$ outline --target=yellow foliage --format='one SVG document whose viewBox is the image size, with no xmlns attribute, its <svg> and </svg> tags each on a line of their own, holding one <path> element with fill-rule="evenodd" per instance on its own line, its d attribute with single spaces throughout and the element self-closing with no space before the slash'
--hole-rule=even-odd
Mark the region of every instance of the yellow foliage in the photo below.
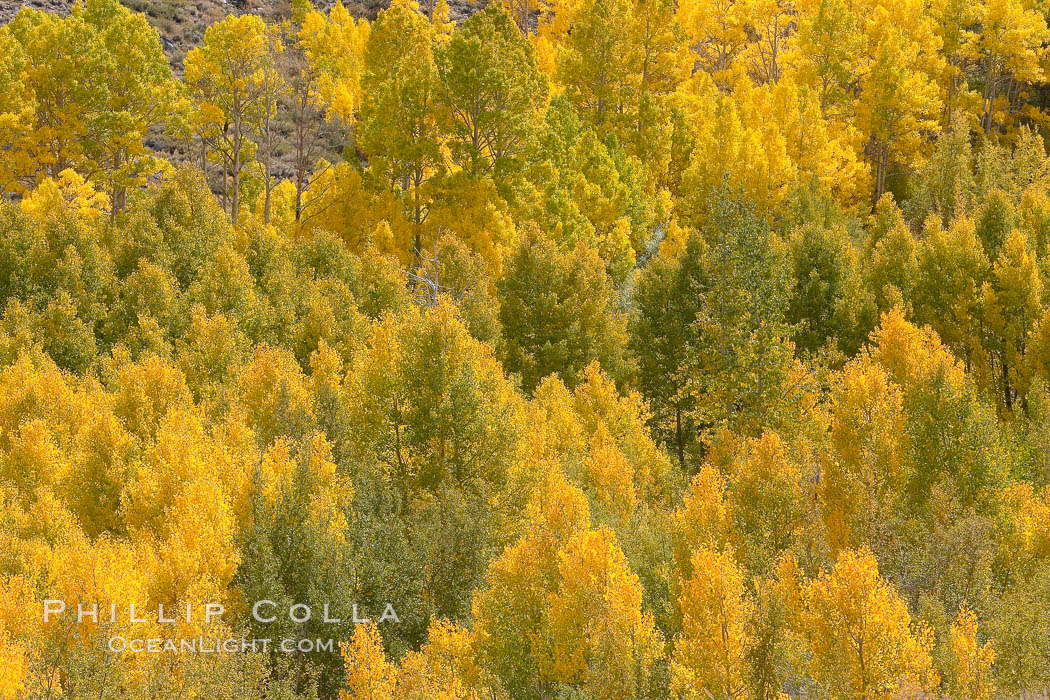
<svg viewBox="0 0 1050 700">
<path fill-rule="evenodd" d="M 171 503 L 166 516 L 164 539 L 160 542 L 158 552 L 161 569 L 158 585 L 158 598 L 163 601 L 175 601 L 185 599 L 192 601 L 225 600 L 229 594 L 227 590 L 240 560 L 240 555 L 234 543 L 235 524 L 228 496 L 216 479 L 202 478 L 187 483 Z"/>
<path fill-rule="evenodd" d="M 592 439 L 592 446 L 586 461 L 585 470 L 590 481 L 597 493 L 598 501 L 610 508 L 621 517 L 628 517 L 634 510 L 636 503 L 633 467 L 614 443 L 604 423 L 600 423 L 597 431 Z"/>
<path fill-rule="evenodd" d="M 1050 555 L 1050 492 L 1044 489 L 1042 493 L 1037 492 L 1030 483 L 1022 482 L 1008 487 L 1003 494 L 1004 501 L 1012 520 L 1006 541 L 1014 552 L 1026 558 L 1044 558 Z M 1015 566 L 1024 562 L 1014 560 Z"/>
<path fill-rule="evenodd" d="M 748 3 L 737 0 L 690 0 L 678 4 L 676 18 L 688 37 L 690 45 L 698 47 L 699 60 L 704 72 L 710 75 L 721 90 L 727 90 L 745 75 L 743 65 L 735 61 L 749 44 L 748 27 L 750 8 Z"/>
<path fill-rule="evenodd" d="M 954 697 L 963 697 L 975 700 L 989 700 L 995 692 L 995 686 L 992 668 L 996 655 L 990 641 L 980 645 L 977 639 L 977 631 L 978 627 L 976 615 L 965 605 L 960 609 L 957 619 L 952 625 L 950 631 L 953 664 L 951 681 Z"/>
<path fill-rule="evenodd" d="M 248 419 L 249 425 L 264 445 L 280 435 L 299 437 L 307 430 L 314 415 L 313 399 L 307 380 L 294 357 L 285 350 L 262 345 L 257 348 L 254 357 L 244 368 L 237 378 L 240 403 Z"/>
<path fill-rule="evenodd" d="M 345 700 L 394 700 L 397 685 L 396 668 L 386 660 L 381 637 L 375 623 L 356 625 L 352 639 L 342 645 L 342 655 L 346 662 L 346 684 L 349 690 L 340 691 L 340 699 Z"/>
<path fill-rule="evenodd" d="M 117 383 L 118 388 L 114 398 L 114 413 L 133 434 L 143 437 L 154 435 L 162 418 L 170 410 L 190 404 L 192 400 L 181 371 L 176 367 L 156 356 L 150 356 L 137 363 L 124 365 L 118 370 Z"/>
<path fill-rule="evenodd" d="M 631 517 L 639 503 L 663 503 L 672 492 L 672 469 L 666 454 L 659 449 L 648 434 L 645 425 L 648 413 L 641 396 L 634 392 L 623 395 L 596 363 L 591 363 L 584 371 L 583 381 L 571 392 L 557 377 L 549 377 L 537 387 L 534 408 L 540 412 L 542 449 L 548 456 L 582 466 L 578 474 L 570 469 L 569 474 L 602 504 L 624 518 Z"/>
<path fill-rule="evenodd" d="M 486 672 L 479 679 L 484 685 L 487 673 L 512 692 L 540 680 L 576 684 L 598 698 L 636 697 L 648 687 L 662 641 L 650 614 L 641 609 L 642 588 L 618 546 L 613 532 L 605 528 L 591 530 L 585 496 L 552 469 L 529 501 L 525 534 L 489 566 L 488 586 L 475 593 L 472 608 L 476 622 L 474 633 L 474 663 Z"/>
<path fill-rule="evenodd" d="M 649 673 L 660 651 L 661 639 L 650 614 L 641 610 L 642 589 L 637 577 L 630 569 L 611 530 L 579 532 L 558 554 L 559 589 L 549 597 L 549 610 L 538 656 L 540 677 L 561 682 L 579 684 L 594 697 L 611 699 L 634 696 L 647 685 Z"/>
<path fill-rule="evenodd" d="M 692 553 L 699 548 L 708 548 L 718 551 L 726 547 L 729 543 L 732 514 L 725 496 L 725 481 L 716 467 L 705 465 L 693 479 L 684 497 L 683 503 L 674 514 L 675 552 L 676 562 L 684 579 L 692 576 Z"/>
<path fill-rule="evenodd" d="M 832 389 L 832 420 L 830 437 L 833 452 L 824 468 L 823 482 L 825 510 L 831 544 L 837 548 L 864 541 L 865 537 L 883 524 L 894 506 L 894 496 L 904 474 L 902 435 L 904 424 L 901 391 L 875 363 L 858 360 L 849 364 Z"/>
<path fill-rule="evenodd" d="M 833 568 L 814 579 L 805 591 L 800 625 L 811 654 L 809 665 L 811 675 L 829 695 L 837 697 L 861 697 L 873 700 L 899 697 L 901 692 L 915 698 L 921 693 L 934 691 L 939 686 L 939 678 L 931 663 L 932 631 L 922 624 L 914 624 L 904 602 L 891 584 L 879 575 L 877 564 L 869 550 L 842 550 Z"/>
<path fill-rule="evenodd" d="M 98 191 L 78 173 L 69 168 L 60 172 L 57 179 L 45 178 L 36 189 L 26 193 L 20 204 L 21 212 L 37 221 L 43 222 L 58 212 L 67 213 L 72 216 L 85 218 L 90 221 L 108 213 L 110 205 L 109 198 L 105 193 Z"/>
<path fill-rule="evenodd" d="M 735 95 L 720 94 L 706 73 L 698 73 L 682 87 L 682 98 L 697 130 L 696 144 L 682 182 L 684 192 L 693 194 L 686 202 L 685 220 L 694 225 L 702 224 L 708 218 L 704 208 L 709 194 L 726 181 L 733 191 L 742 190 L 750 200 L 755 202 L 763 213 L 774 211 L 786 196 L 797 174 L 797 168 L 788 155 L 786 139 L 774 119 L 764 119 L 758 124 L 749 123 Z"/>
<path fill-rule="evenodd" d="M 83 527 L 93 534 L 105 528 L 118 526 L 117 501 L 126 479 L 130 460 L 131 438 L 112 411 L 113 400 L 94 382 L 79 383 L 49 362 L 36 362 L 24 355 L 0 374 L 3 398 L 0 402 L 0 453 L 6 456 L 0 463 L 0 474 L 18 487 L 27 498 L 42 486 L 52 490 L 80 520 Z"/>
<path fill-rule="evenodd" d="M 395 0 L 370 23 L 338 1 L 325 13 L 296 0 L 288 23 L 236 12 L 209 26 L 175 82 L 155 29 L 114 0 L 83 0 L 63 16 L 24 8 L 0 33 L 0 253 L 0 697 L 300 697 L 346 673 L 340 698 L 694 697 L 961 698 L 984 700 L 1034 684 L 1050 658 L 1011 606 L 1025 599 L 1042 620 L 1050 550 L 1046 384 L 1050 382 L 1050 168 L 1042 138 L 1050 57 L 1046 2 L 1006 0 L 507 0 L 457 25 L 447 0 Z M 390 594 L 419 604 L 403 626 L 354 625 L 339 658 L 224 654 L 213 658 L 106 652 L 107 636 L 246 635 L 243 623 L 41 620 L 44 599 L 146 610 L 222 602 L 240 616 L 254 594 L 312 604 L 322 596 L 374 601 Z M 169 166 L 152 150 L 171 140 L 204 171 L 154 182 Z M 278 181 L 294 151 L 293 181 Z"/>
<path fill-rule="evenodd" d="M 745 589 L 744 576 L 730 555 L 702 547 L 692 553 L 692 575 L 683 585 L 679 601 L 682 618 L 682 633 L 676 638 L 671 668 L 673 693 L 679 698 L 742 697 L 746 691 L 748 662 L 747 655 L 753 642 L 749 629 L 750 618 L 754 611 L 754 605 Z"/>
<path fill-rule="evenodd" d="M 307 450 L 305 469 L 308 475 L 311 489 L 309 508 L 308 524 L 330 542 L 346 543 L 350 526 L 344 510 L 345 504 L 352 502 L 353 490 L 349 477 L 344 471 L 338 469 L 333 460 L 332 447 L 322 432 L 311 436 Z M 272 450 L 282 445 L 279 441 Z"/>
<path fill-rule="evenodd" d="M 331 8 L 327 17 L 320 12 L 312 9 L 303 19 L 298 38 L 304 50 L 311 69 L 317 76 L 317 87 L 313 98 L 326 107 L 327 116 L 349 127 L 361 102 L 360 74 L 363 69 L 364 50 L 369 37 L 370 25 L 366 19 L 355 20 L 340 1 Z"/>
<path fill-rule="evenodd" d="M 463 653 L 464 631 L 439 621 L 431 627 L 428 641 L 419 652 L 409 652 L 398 666 L 386 661 L 379 630 L 374 622 L 357 625 L 351 640 L 341 645 L 342 655 L 346 663 L 346 689 L 340 691 L 340 700 L 460 700 L 479 697 L 467 688 L 454 666 Z"/>
<path fill-rule="evenodd" d="M 15 700 L 20 697 L 25 687 L 25 676 L 27 672 L 27 661 L 25 653 L 21 646 L 10 639 L 8 634 L 0 626 L 0 700 Z"/>
<path fill-rule="evenodd" d="M 173 502 L 184 485 L 206 477 L 211 471 L 214 444 L 207 437 L 205 429 L 196 413 L 190 408 L 182 408 L 167 413 L 160 422 L 154 443 L 136 466 L 134 473 L 122 497 L 122 510 L 127 526 L 133 529 L 147 527 L 159 532 L 163 522 L 164 509 Z"/>
<path fill-rule="evenodd" d="M 919 327 L 907 321 L 899 309 L 895 308 L 882 316 L 879 328 L 871 335 L 874 346 L 872 355 L 895 382 L 903 386 L 919 385 L 936 376 L 946 379 L 951 387 L 961 387 L 965 380 L 964 368 L 953 356 L 931 329 Z"/>
</svg>

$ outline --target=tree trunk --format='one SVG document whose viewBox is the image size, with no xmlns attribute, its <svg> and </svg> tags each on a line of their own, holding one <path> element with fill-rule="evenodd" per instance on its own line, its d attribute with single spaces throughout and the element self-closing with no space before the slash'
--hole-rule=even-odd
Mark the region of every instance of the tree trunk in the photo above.
<svg viewBox="0 0 1050 700">
<path fill-rule="evenodd" d="M 680 466 L 684 471 L 684 445 L 682 419 L 682 412 L 680 407 L 675 406 L 676 431 L 677 452 Z"/>
<path fill-rule="evenodd" d="M 126 205 L 126 187 L 120 186 L 114 180 L 111 190 L 111 220 L 114 220 L 119 212 L 123 211 Z M 113 160 L 114 176 L 119 169 L 122 161 L 119 151 L 114 154 Z"/>
<path fill-rule="evenodd" d="M 272 193 L 273 186 L 271 172 L 271 159 L 272 137 L 270 133 L 269 119 L 266 128 L 266 151 L 264 163 L 264 175 L 265 179 L 264 186 L 264 223 L 268 226 L 270 222 Z"/>
<path fill-rule="evenodd" d="M 994 69 L 994 63 L 990 55 L 986 63 L 986 80 L 984 88 L 983 97 L 985 108 L 985 113 L 983 123 L 985 136 L 990 137 L 993 124 L 993 118 L 994 104 L 996 96 Z"/>
<path fill-rule="evenodd" d="M 235 127 L 235 138 L 232 157 L 232 170 L 231 174 L 232 184 L 232 190 L 230 212 L 231 210 L 231 220 L 236 223 L 239 217 L 239 175 L 241 167 L 240 158 L 240 138 L 239 127 Z"/>
</svg>

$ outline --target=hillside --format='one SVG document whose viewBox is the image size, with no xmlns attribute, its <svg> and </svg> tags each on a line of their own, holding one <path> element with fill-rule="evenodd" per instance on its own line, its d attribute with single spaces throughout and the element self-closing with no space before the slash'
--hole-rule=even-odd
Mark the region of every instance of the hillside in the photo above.
<svg viewBox="0 0 1050 700">
<path fill-rule="evenodd" d="M 285 19 L 291 14 L 291 0 L 198 0 L 194 2 L 181 2 L 177 0 L 120 0 L 123 5 L 137 12 L 144 13 L 151 25 L 157 29 L 165 52 L 177 75 L 181 75 L 183 61 L 187 52 L 201 42 L 208 26 L 230 14 L 256 14 L 269 21 Z M 189 144 L 175 140 L 158 129 L 148 134 L 144 143 L 156 154 L 176 163 L 187 163 L 197 156 L 188 152 Z M 23 3 L 10 0 L 0 0 L 0 24 L 10 21 L 22 6 L 66 15 L 74 0 L 29 0 Z M 284 118 L 278 118 L 277 129 L 282 137 L 282 144 L 276 148 L 274 170 L 281 178 L 293 176 L 287 147 L 283 144 L 292 128 Z M 344 0 L 344 4 L 353 17 L 374 20 L 379 12 L 389 5 L 389 0 Z M 319 145 L 320 155 L 335 160 L 346 145 L 339 133 L 324 134 Z M 449 0 L 452 18 L 461 21 L 485 5 L 485 0 Z M 335 0 L 315 0 L 315 6 L 326 11 L 335 4 Z M 212 183 L 217 193 L 220 185 Z M 423 0 L 420 4 L 424 8 L 428 0 Z"/>
<path fill-rule="evenodd" d="M 409 0 L 394 0 L 370 22 L 368 7 L 309 9 L 302 0 L 251 6 L 186 5 L 162 14 L 156 0 L 78 0 L 64 15 L 28 9 L 0 29 L 0 700 L 221 698 L 225 700 L 618 700 L 1035 700 L 1050 690 L 1050 25 L 1029 0 L 932 3 L 896 0 L 578 0 L 494 2 L 455 24 Z M 142 1 L 169 45 L 166 52 L 144 14 L 120 3 Z"/>
<path fill-rule="evenodd" d="M 166 52 L 173 65 L 178 68 L 187 51 L 200 42 L 207 27 L 214 22 L 230 14 L 253 13 L 268 19 L 288 17 L 291 3 L 287 0 L 200 0 L 193 2 L 181 2 L 177 0 L 123 0 L 122 4 L 133 10 L 145 13 L 152 25 L 158 30 Z M 0 23 L 7 23 L 23 5 L 37 9 L 66 14 L 73 0 L 30 0 L 23 2 L 0 0 Z M 353 16 L 374 19 L 379 12 L 389 4 L 389 0 L 349 0 L 343 3 Z M 463 19 L 485 4 L 484 0 L 449 0 L 453 19 Z M 334 0 L 317 0 L 316 5 L 325 11 L 334 4 Z"/>
</svg>

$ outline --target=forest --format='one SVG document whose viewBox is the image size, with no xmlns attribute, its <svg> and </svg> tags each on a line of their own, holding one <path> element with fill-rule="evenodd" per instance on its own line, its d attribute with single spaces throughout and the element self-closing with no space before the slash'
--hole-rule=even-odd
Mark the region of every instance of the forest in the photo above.
<svg viewBox="0 0 1050 700">
<path fill-rule="evenodd" d="M 0 700 L 67 698 L 342 700 L 460 699 L 979 700 L 1044 697 L 1050 686 L 1050 10 L 1047 0 L 504 0 L 453 21 L 447 0 L 394 0 L 373 19 L 299 0 L 273 16 L 235 12 L 209 26 L 196 46 L 172 59 L 147 17 L 112 0 L 78 0 L 66 15 L 23 7 L 0 33 Z M 335 640 L 327 646 L 188 653 L 113 647 L 115 639 Z M 251 615 L 260 600 L 273 617 Z"/>
</svg>

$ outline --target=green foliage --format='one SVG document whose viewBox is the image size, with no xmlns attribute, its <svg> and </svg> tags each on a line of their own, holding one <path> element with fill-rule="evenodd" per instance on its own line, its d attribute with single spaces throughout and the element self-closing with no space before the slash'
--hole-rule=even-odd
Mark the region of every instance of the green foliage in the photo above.
<svg viewBox="0 0 1050 700">
<path fill-rule="evenodd" d="M 691 325 L 698 339 L 691 347 L 686 362 L 688 392 L 692 395 L 694 420 L 701 430 L 711 431 L 725 427 L 743 434 L 752 434 L 776 417 L 779 402 L 787 399 L 784 390 L 791 367 L 792 347 L 787 339 L 791 331 L 785 316 L 789 289 L 789 270 L 782 244 L 750 204 L 723 189 L 715 195 L 711 208 L 711 218 L 699 233 L 705 245 L 702 273 L 695 290 L 701 300 L 698 312 Z"/>
<path fill-rule="evenodd" d="M 534 50 L 518 30 L 507 12 L 497 3 L 472 16 L 457 28 L 450 40 L 436 50 L 436 60 L 443 90 L 440 109 L 448 123 L 445 129 L 450 137 L 449 147 L 453 160 L 473 177 L 488 177 L 498 184 L 504 197 L 509 196 L 508 188 L 523 168 L 540 109 L 546 99 L 547 83 L 537 66 Z"/>
<path fill-rule="evenodd" d="M 621 381 L 628 379 L 632 369 L 627 351 L 626 318 L 617 308 L 613 290 L 601 260 L 593 249 L 581 243 L 565 253 L 541 234 L 529 233 L 508 261 L 507 273 L 497 282 L 497 294 L 501 300 L 500 319 L 503 332 L 500 355 L 508 371 L 519 375 L 524 389 L 530 393 L 544 377 L 556 372 L 571 387 L 580 381 L 584 368 L 595 360 L 614 377 Z"/>
</svg>

